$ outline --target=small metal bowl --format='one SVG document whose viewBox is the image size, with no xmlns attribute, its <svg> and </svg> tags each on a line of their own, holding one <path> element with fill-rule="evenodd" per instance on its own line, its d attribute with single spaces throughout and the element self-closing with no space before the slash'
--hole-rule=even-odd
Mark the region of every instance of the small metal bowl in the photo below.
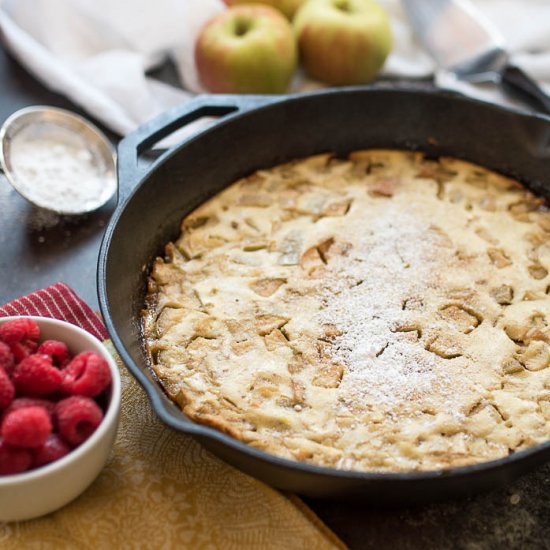
<svg viewBox="0 0 550 550">
<path fill-rule="evenodd" d="M 115 149 L 105 135 L 96 127 L 83 118 L 66 110 L 44 106 L 34 106 L 18 110 L 6 120 L 0 130 L 0 163 L 3 171 L 10 183 L 20 195 L 36 206 L 63 215 L 79 215 L 91 212 L 103 206 L 114 194 L 117 188 Z M 74 182 L 60 193 L 56 193 L 54 188 L 48 186 L 48 180 L 53 185 L 60 182 L 63 176 L 67 180 L 67 169 L 85 168 L 94 185 L 83 192 L 82 187 L 83 183 L 82 174 L 74 170 Z M 35 157 L 35 165 L 24 165 L 20 163 L 29 161 L 25 148 L 30 146 L 42 146 L 41 156 Z M 60 152 L 74 165 L 62 166 Z M 41 159 L 48 161 L 40 166 Z"/>
</svg>

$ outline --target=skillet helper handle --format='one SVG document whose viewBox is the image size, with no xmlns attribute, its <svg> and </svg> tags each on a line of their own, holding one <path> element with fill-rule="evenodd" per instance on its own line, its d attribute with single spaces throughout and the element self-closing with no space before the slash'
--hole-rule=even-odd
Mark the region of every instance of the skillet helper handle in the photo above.
<svg viewBox="0 0 550 550">
<path fill-rule="evenodd" d="M 225 117 L 238 114 L 253 108 L 268 104 L 279 100 L 281 96 L 253 95 L 201 95 L 187 102 L 181 104 L 163 113 L 128 135 L 118 145 L 118 204 L 121 205 L 142 177 L 144 172 L 138 165 L 138 160 L 140 155 L 151 148 L 154 144 L 178 130 L 203 117 Z M 162 153 L 161 158 L 183 143 L 193 138 L 196 134 L 185 137 L 180 143 Z"/>
<path fill-rule="evenodd" d="M 538 84 L 522 70 L 518 67 L 513 65 L 507 65 L 501 75 L 501 82 L 505 90 L 520 98 L 537 110 L 550 115 L 550 96 L 544 92 Z"/>
</svg>

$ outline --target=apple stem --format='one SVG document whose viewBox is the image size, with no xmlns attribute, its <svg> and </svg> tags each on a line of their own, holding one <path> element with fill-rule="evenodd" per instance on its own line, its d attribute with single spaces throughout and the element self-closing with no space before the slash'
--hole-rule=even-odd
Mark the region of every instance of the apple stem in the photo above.
<svg viewBox="0 0 550 550">
<path fill-rule="evenodd" d="M 240 37 L 245 35 L 250 29 L 251 28 L 251 24 L 249 20 L 240 18 L 242 19 L 237 19 L 235 23 L 235 35 Z"/>
<path fill-rule="evenodd" d="M 349 4 L 349 0 L 338 0 L 334 3 L 335 7 L 342 11 L 347 13 L 351 12 L 351 5 Z"/>
</svg>

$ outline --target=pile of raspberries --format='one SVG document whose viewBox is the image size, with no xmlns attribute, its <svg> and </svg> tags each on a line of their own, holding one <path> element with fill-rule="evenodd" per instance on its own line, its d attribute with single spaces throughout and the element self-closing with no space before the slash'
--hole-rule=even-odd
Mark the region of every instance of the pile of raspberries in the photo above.
<svg viewBox="0 0 550 550">
<path fill-rule="evenodd" d="M 46 340 L 40 343 L 40 328 L 33 319 L 22 317 L 0 324 L 0 476 L 18 473 L 50 463 L 64 456 L 87 439 L 102 421 L 103 411 L 94 398 L 100 398 L 111 382 L 111 373 L 107 362 L 95 352 L 82 352 L 72 358 L 66 343 L 54 340 Z"/>
</svg>

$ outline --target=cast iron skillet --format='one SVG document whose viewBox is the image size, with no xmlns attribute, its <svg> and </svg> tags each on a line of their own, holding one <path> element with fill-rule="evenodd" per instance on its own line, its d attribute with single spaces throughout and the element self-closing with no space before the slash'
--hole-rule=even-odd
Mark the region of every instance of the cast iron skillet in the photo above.
<svg viewBox="0 0 550 550">
<path fill-rule="evenodd" d="M 319 467 L 270 456 L 211 428 L 191 422 L 164 394 L 148 367 L 140 336 L 140 311 L 144 303 L 147 273 L 155 256 L 162 254 L 164 244 L 178 236 L 181 218 L 231 182 L 259 168 L 324 151 L 343 155 L 352 150 L 371 147 L 390 147 L 425 150 L 430 156 L 449 155 L 466 159 L 522 180 L 538 193 L 550 195 L 550 117 L 528 115 L 468 99 L 452 93 L 392 86 L 342 89 L 297 96 L 203 96 L 166 113 L 125 138 L 119 146 L 119 203 L 105 234 L 100 253 L 98 275 L 100 306 L 110 335 L 125 364 L 143 386 L 161 420 L 176 430 L 194 436 L 207 448 L 237 468 L 276 487 L 311 496 L 361 496 L 379 504 L 431 500 L 473 493 L 502 485 L 550 459 L 550 441 L 499 460 L 466 467 L 421 473 L 359 473 Z M 146 171 L 138 169 L 138 156 L 173 131 L 204 116 L 221 117 L 215 125 L 192 136 L 162 156 Z"/>
</svg>

